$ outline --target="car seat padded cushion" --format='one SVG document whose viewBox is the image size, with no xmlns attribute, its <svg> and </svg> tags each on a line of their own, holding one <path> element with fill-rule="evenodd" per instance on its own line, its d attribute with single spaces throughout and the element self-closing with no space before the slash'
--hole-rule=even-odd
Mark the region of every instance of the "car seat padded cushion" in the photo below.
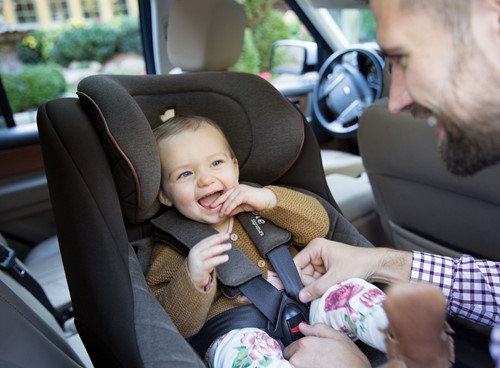
<svg viewBox="0 0 500 368">
<path fill-rule="evenodd" d="M 157 197 L 161 176 L 160 160 L 152 130 L 162 123 L 162 115 L 169 110 L 174 110 L 176 115 L 198 115 L 208 117 L 218 122 L 225 133 L 237 156 L 240 168 L 240 180 L 267 185 L 277 180 L 291 167 L 300 154 L 304 140 L 304 121 L 301 113 L 267 81 L 253 74 L 222 72 L 202 72 L 174 75 L 125 76 L 121 75 L 96 75 L 85 78 L 78 84 L 78 95 L 83 106 L 102 141 L 115 181 L 124 217 L 130 222 L 140 223 L 152 217 L 158 212 L 160 205 Z"/>
</svg>

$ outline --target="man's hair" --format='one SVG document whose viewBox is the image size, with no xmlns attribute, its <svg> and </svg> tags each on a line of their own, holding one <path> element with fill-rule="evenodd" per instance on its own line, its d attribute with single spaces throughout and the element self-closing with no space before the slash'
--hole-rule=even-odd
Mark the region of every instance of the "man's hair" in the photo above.
<svg viewBox="0 0 500 368">
<path fill-rule="evenodd" d="M 152 130 L 157 143 L 163 140 L 177 135 L 188 130 L 195 131 L 203 125 L 208 125 L 214 128 L 220 132 L 227 146 L 233 160 L 236 156 L 224 133 L 219 125 L 211 119 L 205 117 L 193 115 L 187 116 L 175 116 L 165 121 L 165 122 Z"/>
<path fill-rule="evenodd" d="M 463 46 L 468 39 L 470 30 L 470 18 L 473 1 L 469 0 L 400 0 L 400 8 L 402 11 L 413 12 L 424 12 L 445 27 L 450 30 L 456 43 Z"/>
</svg>

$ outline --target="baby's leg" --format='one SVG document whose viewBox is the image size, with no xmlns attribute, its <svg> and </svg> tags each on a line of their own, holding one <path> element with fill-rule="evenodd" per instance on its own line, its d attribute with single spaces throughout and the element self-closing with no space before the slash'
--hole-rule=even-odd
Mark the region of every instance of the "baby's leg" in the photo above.
<svg viewBox="0 0 500 368">
<path fill-rule="evenodd" d="M 377 287 L 361 279 L 353 278 L 333 286 L 320 298 L 315 300 L 311 303 L 310 320 L 311 324 L 322 323 L 329 325 L 337 330 L 345 333 L 352 338 L 358 338 L 365 343 L 386 353 L 384 330 L 387 328 L 388 323 L 386 315 L 383 309 L 383 303 L 385 299 L 385 294 Z"/>
<path fill-rule="evenodd" d="M 288 368 L 293 367 L 289 362 L 284 359 L 281 347 L 277 341 L 269 336 L 266 332 L 256 328 L 245 328 L 233 330 L 217 339 L 210 350 L 209 357 L 209 367 L 214 368 L 237 367 L 260 367 L 264 366 L 272 368 Z"/>
</svg>

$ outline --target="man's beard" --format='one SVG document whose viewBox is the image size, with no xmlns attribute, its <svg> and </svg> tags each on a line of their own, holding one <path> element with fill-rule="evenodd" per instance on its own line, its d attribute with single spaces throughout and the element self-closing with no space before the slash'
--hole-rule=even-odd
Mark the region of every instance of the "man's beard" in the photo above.
<svg viewBox="0 0 500 368">
<path fill-rule="evenodd" d="M 500 142 L 497 131 L 485 131 L 478 129 L 481 123 L 480 121 L 469 123 L 464 128 L 462 124 L 453 123 L 445 120 L 442 117 L 437 119 L 442 125 L 446 133 L 446 137 L 439 145 L 442 160 L 443 160 L 447 169 L 452 173 L 459 176 L 470 176 L 487 167 L 500 162 Z M 495 124 L 495 122 L 489 124 Z"/>
<path fill-rule="evenodd" d="M 445 131 L 445 138 L 439 142 L 439 146 L 441 157 L 447 169 L 452 173 L 459 176 L 470 176 L 487 167 L 500 162 L 500 129 L 494 130 L 481 130 L 480 127 L 485 125 L 493 127 L 499 119 L 494 113 L 489 116 L 483 116 L 477 117 L 466 124 L 458 122 L 445 114 L 435 115 L 432 111 L 418 104 L 413 104 L 407 108 L 412 115 L 419 118 L 429 118 L 429 116 L 435 116 L 437 121 Z"/>
</svg>

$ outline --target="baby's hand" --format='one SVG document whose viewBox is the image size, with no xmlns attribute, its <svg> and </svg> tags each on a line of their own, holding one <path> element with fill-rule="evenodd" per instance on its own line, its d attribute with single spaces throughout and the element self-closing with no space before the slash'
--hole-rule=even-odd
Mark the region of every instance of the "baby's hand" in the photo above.
<svg viewBox="0 0 500 368">
<path fill-rule="evenodd" d="M 202 290 L 207 287 L 211 279 L 211 274 L 216 266 L 225 263 L 229 258 L 228 254 L 222 254 L 232 248 L 230 243 L 226 242 L 229 238 L 229 234 L 215 234 L 201 241 L 190 250 L 188 257 L 188 269 L 192 280 L 195 285 Z"/>
<path fill-rule="evenodd" d="M 222 204 L 220 211 L 220 216 L 232 216 L 241 212 L 260 211 L 273 208 L 277 205 L 277 199 L 274 193 L 270 189 L 264 188 L 258 188 L 242 184 L 240 184 L 229 190 L 217 199 L 211 206 L 214 208 L 221 204 Z"/>
</svg>

